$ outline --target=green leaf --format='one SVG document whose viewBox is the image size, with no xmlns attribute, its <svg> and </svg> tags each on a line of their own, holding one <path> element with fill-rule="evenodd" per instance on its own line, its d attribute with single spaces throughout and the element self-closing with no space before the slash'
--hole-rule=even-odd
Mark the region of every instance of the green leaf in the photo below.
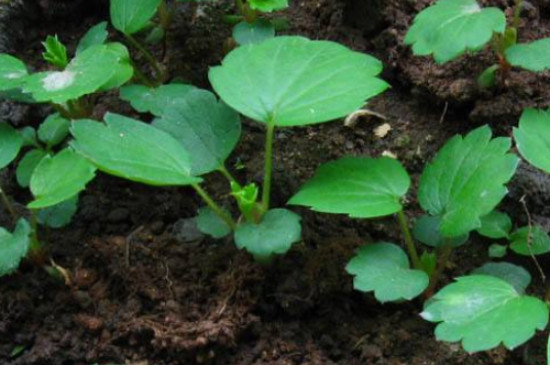
<svg viewBox="0 0 550 365">
<path fill-rule="evenodd" d="M 31 94 L 36 101 L 41 102 L 52 102 L 62 104 L 69 100 L 78 98 L 82 96 L 95 92 L 112 79 L 119 70 L 118 66 L 120 54 L 116 52 L 108 45 L 95 45 L 85 50 L 73 59 L 69 64 L 64 71 L 51 71 L 35 73 L 28 77 L 23 87 L 23 91 Z"/>
<path fill-rule="evenodd" d="M 500 69 L 500 65 L 496 64 L 485 69 L 480 75 L 477 79 L 477 83 L 480 88 L 483 89 L 488 89 L 492 88 L 496 85 L 496 81 L 497 73 Z"/>
<path fill-rule="evenodd" d="M 436 269 L 437 265 L 437 254 L 436 252 L 432 252 L 424 251 L 421 256 L 420 258 L 421 270 L 427 274 L 429 276 L 433 275 Z"/>
<path fill-rule="evenodd" d="M 491 212 L 508 192 L 504 184 L 510 180 L 518 166 L 518 157 L 508 152 L 510 148 L 510 139 L 502 137 L 491 139 L 492 132 L 487 125 L 476 129 L 464 137 L 458 135 L 450 139 L 438 153 L 425 169 L 421 177 L 418 196 L 421 207 L 432 215 L 438 215 L 442 216 L 441 232 L 444 237 L 455 237 L 463 235 L 481 226 L 481 218 Z"/>
<path fill-rule="evenodd" d="M 39 126 L 37 133 L 38 137 L 42 142 L 46 143 L 49 148 L 56 145 L 63 141 L 69 134 L 70 121 L 62 117 L 58 112 L 47 117 L 45 121 Z"/>
<path fill-rule="evenodd" d="M 118 30 L 125 34 L 130 35 L 135 33 L 143 29 L 156 13 L 161 0 L 142 0 L 138 1 L 134 0 L 110 0 L 110 15 L 113 26 Z"/>
<path fill-rule="evenodd" d="M 512 222 L 509 216 L 505 213 L 495 210 L 487 215 L 481 217 L 481 226 L 477 230 L 478 233 L 486 237 L 495 239 L 504 238 L 508 238 L 510 232 L 512 228 Z"/>
<path fill-rule="evenodd" d="M 234 149 L 241 135 L 241 122 L 238 113 L 216 98 L 214 94 L 205 90 L 195 89 L 190 92 L 176 104 L 172 104 L 165 109 L 163 117 L 154 121 L 152 125 L 171 135 L 182 144 L 189 153 L 192 163 L 191 174 L 196 176 L 206 174 L 223 166 L 225 160 Z"/>
<path fill-rule="evenodd" d="M 440 231 L 441 223 L 441 216 L 434 216 L 424 215 L 417 219 L 413 228 L 413 235 L 418 241 L 432 247 L 441 247 L 449 244 L 453 247 L 458 247 L 464 244 L 468 241 L 469 235 L 467 234 L 451 238 L 447 238 L 443 237 Z"/>
<path fill-rule="evenodd" d="M 376 159 L 359 157 L 345 157 L 321 166 L 312 179 L 305 184 L 296 195 L 290 199 L 289 204 L 309 206 L 312 210 L 327 213 L 346 214 L 354 218 L 367 218 L 378 217 L 392 214 L 402 210 L 401 200 L 410 187 L 410 178 L 403 166 L 396 160 L 386 157 Z"/>
<path fill-rule="evenodd" d="M 0 277 L 14 272 L 18 267 L 21 261 L 26 255 L 30 246 L 30 240 L 29 236 L 31 232 L 31 227 L 25 219 L 21 218 L 17 223 L 13 234 L 0 227 Z"/>
<path fill-rule="evenodd" d="M 37 221 L 42 225 L 47 226 L 51 228 L 60 228 L 65 226 L 70 223 L 71 220 L 78 208 L 78 195 L 76 195 L 71 198 L 53 206 L 43 209 L 39 210 L 37 214 Z"/>
<path fill-rule="evenodd" d="M 270 21 L 263 19 L 259 19 L 254 22 L 250 23 L 243 21 L 237 24 L 233 29 L 232 36 L 236 42 L 240 45 L 254 44 L 258 44 L 268 39 L 275 37 L 275 29 Z"/>
<path fill-rule="evenodd" d="M 159 25 L 157 25 L 151 30 L 145 39 L 146 44 L 154 44 L 152 45 L 158 44 L 164 39 L 165 35 L 165 31 L 163 27 Z"/>
<path fill-rule="evenodd" d="M 177 185 L 187 185 L 201 182 L 201 179 L 190 175 L 191 165 L 187 152 L 181 143 L 168 134 L 154 127 L 134 119 L 115 114 L 108 113 L 105 117 L 106 125 L 90 120 L 79 120 L 72 123 L 71 132 L 75 139 L 71 144 L 76 151 L 90 160 L 101 170 L 107 173 L 134 181 L 156 186 Z"/>
<path fill-rule="evenodd" d="M 39 147 L 37 139 L 36 131 L 33 127 L 29 126 L 27 126 L 19 130 L 19 134 L 20 134 L 23 140 L 23 144 L 22 147 L 26 147 L 30 146 Z"/>
<path fill-rule="evenodd" d="M 543 38 L 530 43 L 524 44 L 517 44 L 508 48 L 505 53 L 506 59 L 512 66 L 520 67 L 524 69 L 536 72 L 540 72 L 550 68 L 550 38 Z"/>
<path fill-rule="evenodd" d="M 16 177 L 18 184 L 22 187 L 28 187 L 30 183 L 31 177 L 35 169 L 41 161 L 47 154 L 44 150 L 37 149 L 33 149 L 25 154 L 23 158 L 20 161 L 16 169 Z"/>
<path fill-rule="evenodd" d="M 56 35 L 54 36 L 48 36 L 45 42 L 41 42 L 46 51 L 42 55 L 44 59 L 51 64 L 59 68 L 63 69 L 67 66 L 68 62 L 66 47 L 61 43 Z"/>
<path fill-rule="evenodd" d="M 111 55 L 111 58 L 117 62 L 111 65 L 115 71 L 111 78 L 106 83 L 102 85 L 99 91 L 106 91 L 118 88 L 132 78 L 134 70 L 128 49 L 122 43 L 109 43 L 104 46 Z"/>
<path fill-rule="evenodd" d="M 503 245 L 496 244 L 492 244 L 488 249 L 488 253 L 489 257 L 494 258 L 503 258 L 507 253 L 507 246 Z"/>
<path fill-rule="evenodd" d="M 172 105 L 177 105 L 190 91 L 196 89 L 192 86 L 183 84 L 169 84 L 167 85 L 163 85 L 155 89 L 140 85 L 131 85 L 125 86 L 120 89 L 120 98 L 131 103 L 132 107 L 141 113 L 149 112 L 156 116 L 162 116 L 166 108 Z"/>
<path fill-rule="evenodd" d="M 9 124 L 0 122 L 0 169 L 4 168 L 14 160 L 17 156 L 23 144 L 23 140 L 19 133 L 12 127 Z"/>
<path fill-rule="evenodd" d="M 390 301 L 406 300 L 410 300 L 421 294 L 427 287 L 429 283 L 429 277 L 425 272 L 411 269 L 407 255 L 400 247 L 392 243 L 382 242 L 361 247 L 357 252 L 356 256 L 350 261 L 346 267 L 346 271 L 350 274 L 354 276 L 354 288 L 360 291 L 367 292 L 374 291 L 375 298 L 382 303 Z"/>
<path fill-rule="evenodd" d="M 95 168 L 85 159 L 68 148 L 53 156 L 45 156 L 35 169 L 30 181 L 30 190 L 36 199 L 27 205 L 29 209 L 33 209 L 46 208 L 60 203 L 75 196 L 81 191 L 85 189 L 86 184 L 95 177 Z"/>
<path fill-rule="evenodd" d="M 521 228 L 511 234 L 510 239 L 510 248 L 516 253 L 527 256 L 544 254 L 550 252 L 550 238 L 546 232 L 539 226 L 533 226 L 531 227 L 528 226 Z"/>
<path fill-rule="evenodd" d="M 487 275 L 496 277 L 501 279 L 512 285 L 519 294 L 524 294 L 531 281 L 531 276 L 527 270 L 520 266 L 505 262 L 495 263 L 490 262 L 483 265 L 483 266 L 472 271 L 472 275 Z"/>
<path fill-rule="evenodd" d="M 86 34 L 81 38 L 78 44 L 76 51 L 76 55 L 80 54 L 80 53 L 94 45 L 99 45 L 103 44 L 106 40 L 108 36 L 107 23 L 108 22 L 104 21 L 97 24 L 88 30 Z"/>
<path fill-rule="evenodd" d="M 208 207 L 203 207 L 199 209 L 197 219 L 197 226 L 200 231 L 211 236 L 216 239 L 219 239 L 224 237 L 231 233 L 231 229 L 224 220 L 223 220 L 218 216 Z"/>
<path fill-rule="evenodd" d="M 20 87 L 28 74 L 27 68 L 23 62 L 16 58 L 7 54 L 0 54 L 0 91 L 7 91 L 18 88 Z"/>
<path fill-rule="evenodd" d="M 268 261 L 273 254 L 284 254 L 291 248 L 292 244 L 300 240 L 301 232 L 300 216 L 286 209 L 274 209 L 268 211 L 263 217 L 262 221 L 258 224 L 250 223 L 246 223 L 239 225 L 235 231 L 235 241 L 237 246 L 241 249 L 245 249 L 254 256 L 257 261 Z"/>
<path fill-rule="evenodd" d="M 417 15 L 405 38 L 405 43 L 412 46 L 414 54 L 420 56 L 433 55 L 436 62 L 441 64 L 449 61 L 461 55 L 467 51 L 478 51 L 491 40 L 494 32 L 503 33 L 506 27 L 506 16 L 500 9 L 493 7 L 481 8 L 475 0 L 439 0 L 436 4 L 425 9 Z"/>
<path fill-rule="evenodd" d="M 265 123 L 273 123 L 277 126 L 294 126 L 325 122 L 342 117 L 362 107 L 366 101 L 384 91 L 389 86 L 376 76 L 382 71 L 382 63 L 371 56 L 353 51 L 337 43 L 326 41 L 312 41 L 305 38 L 293 36 L 271 38 L 259 44 L 238 47 L 225 57 L 221 66 L 211 68 L 209 78 L 217 94 L 230 106 L 251 119 Z"/>
<path fill-rule="evenodd" d="M 483 351 L 497 347 L 502 343 L 509 349 L 515 348 L 530 339 L 535 333 L 535 329 L 544 330 L 548 321 L 548 308 L 546 304 L 537 298 L 519 294 L 509 283 L 499 278 L 483 275 L 474 275 L 459 278 L 453 283 L 445 287 L 434 296 L 432 300 L 428 301 L 421 315 L 424 319 L 433 322 L 443 322 L 437 325 L 435 332 L 438 340 L 450 342 L 462 341 L 463 348 L 469 352 Z"/>
<path fill-rule="evenodd" d="M 248 0 L 247 2 L 251 9 L 258 10 L 262 12 L 271 12 L 276 10 L 280 10 L 288 7 L 288 0 Z"/>
<path fill-rule="evenodd" d="M 518 128 L 514 128 L 514 136 L 518 150 L 524 159 L 534 166 L 550 174 L 550 110 L 525 109 L 520 119 Z"/>
</svg>

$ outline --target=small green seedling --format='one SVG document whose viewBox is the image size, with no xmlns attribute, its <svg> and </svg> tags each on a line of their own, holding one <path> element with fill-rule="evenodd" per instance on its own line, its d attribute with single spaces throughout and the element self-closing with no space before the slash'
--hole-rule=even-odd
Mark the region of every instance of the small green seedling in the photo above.
<svg viewBox="0 0 550 365">
<path fill-rule="evenodd" d="M 301 126 L 325 122 L 342 117 L 363 106 L 366 100 L 384 91 L 389 86 L 377 77 L 383 67 L 379 61 L 367 55 L 354 52 L 338 44 L 325 41 L 313 41 L 300 37 L 277 37 L 259 44 L 251 44 L 234 49 L 223 61 L 222 65 L 212 68 L 209 75 L 211 82 L 220 99 L 210 92 L 182 85 L 166 85 L 153 89 L 137 86 L 125 88 L 121 94 L 140 111 L 147 111 L 157 116 L 151 125 L 117 115 L 110 114 L 105 117 L 106 125 L 84 120 L 74 122 L 70 130 L 75 138 L 72 146 L 101 170 L 128 179 L 152 185 L 191 185 L 208 205 L 199 211 L 198 224 L 200 229 L 214 237 L 221 237 L 233 232 L 237 246 L 246 249 L 260 261 L 268 260 L 272 255 L 286 252 L 300 237 L 300 217 L 287 209 L 271 209 L 271 195 L 273 152 L 275 129 L 279 127 Z M 241 184 L 231 174 L 224 163 L 241 137 L 241 122 L 237 112 L 266 126 L 266 135 L 264 177 L 262 190 L 255 183 Z M 234 220 L 228 209 L 220 206 L 200 185 L 205 175 L 216 171 L 228 179 L 231 195 L 235 200 L 241 216 Z M 274 76 L 284 74 L 285 78 Z"/>
<path fill-rule="evenodd" d="M 242 45 L 260 43 L 275 36 L 277 26 L 280 22 L 279 19 L 268 20 L 261 17 L 262 13 L 269 13 L 275 11 L 284 9 L 288 7 L 288 0 L 234 0 L 239 13 L 235 18 L 241 20 L 233 28 L 232 36 L 238 45 Z"/>
<path fill-rule="evenodd" d="M 133 68 L 130 62 L 128 50 L 121 43 L 111 43 L 103 44 L 106 36 L 104 32 L 104 24 L 99 24 L 88 32 L 79 43 L 75 57 L 69 63 L 65 46 L 55 37 L 50 37 L 43 43 L 46 51 L 43 55 L 44 59 L 57 68 L 57 71 L 47 71 L 29 74 L 24 63 L 12 56 L 5 54 L 0 54 L 0 97 L 13 99 L 18 101 L 40 103 L 51 103 L 60 114 L 67 118 L 75 118 L 87 116 L 91 113 L 90 99 L 86 97 L 97 92 L 110 90 L 119 87 L 128 81 L 133 75 Z"/>
<path fill-rule="evenodd" d="M 429 298 L 435 290 L 439 279 L 453 250 L 467 242 L 469 234 L 475 230 L 497 237 L 507 236 L 512 224 L 494 210 L 507 193 L 505 185 L 512 177 L 520 160 L 509 152 L 512 143 L 509 138 L 492 138 L 490 128 L 484 125 L 464 137 L 456 136 L 449 140 L 423 172 L 418 191 L 418 201 L 427 214 L 418 219 L 411 234 L 403 206 L 404 198 L 410 187 L 410 177 L 398 161 L 388 158 L 345 157 L 320 167 L 312 179 L 304 185 L 288 203 L 310 207 L 315 211 L 348 215 L 353 218 L 373 218 L 396 214 L 409 255 L 395 243 L 379 242 L 361 247 L 345 269 L 354 276 L 354 286 L 357 290 L 374 293 L 375 297 L 382 302 L 414 299 L 423 293 Z M 464 348 L 470 352 L 492 349 L 502 343 L 511 349 L 531 338 L 536 330 L 544 329 L 548 320 L 548 308 L 542 300 L 523 294 L 531 278 L 524 269 L 505 263 L 486 265 L 443 289 L 426 302 L 422 317 L 433 322 L 441 322 L 436 329 L 437 339 L 453 342 L 461 341 Z M 434 249 L 419 255 L 413 237 Z"/>
<path fill-rule="evenodd" d="M 474 0 L 439 0 L 433 5 L 420 12 L 415 19 L 405 38 L 405 43 L 412 46 L 413 53 L 420 56 L 433 55 L 436 62 L 442 64 L 452 60 L 467 52 L 477 52 L 490 43 L 497 57 L 498 63 L 487 68 L 478 78 L 478 82 L 481 87 L 490 87 L 495 84 L 497 72 L 504 78 L 513 66 L 536 72 L 542 71 L 550 68 L 550 38 L 541 39 L 528 44 L 517 44 L 517 37 L 521 9 L 523 5 L 523 0 L 516 0 L 513 19 L 510 25 L 507 25 L 506 17 L 503 11 L 494 7 L 483 8 Z"/>
</svg>

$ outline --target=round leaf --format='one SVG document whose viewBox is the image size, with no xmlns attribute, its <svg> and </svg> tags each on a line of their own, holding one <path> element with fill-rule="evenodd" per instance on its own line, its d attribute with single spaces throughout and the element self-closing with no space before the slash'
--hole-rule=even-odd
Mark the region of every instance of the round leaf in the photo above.
<svg viewBox="0 0 550 365">
<path fill-rule="evenodd" d="M 494 32 L 503 33 L 506 27 L 506 16 L 500 9 L 493 7 L 481 8 L 475 0 L 438 0 L 436 4 L 425 9 L 417 15 L 405 38 L 405 44 L 411 45 L 415 55 L 423 56 L 432 54 L 437 63 L 445 63 L 459 56 L 467 51 L 477 51 L 490 41 Z"/>
<path fill-rule="evenodd" d="M 25 219 L 20 219 L 17 223 L 13 234 L 0 227 L 0 277 L 11 273 L 17 269 L 21 260 L 25 257 L 30 246 L 30 240 L 29 236 L 31 232 L 31 227 Z"/>
<path fill-rule="evenodd" d="M 22 83 L 25 79 L 28 74 L 27 68 L 23 62 L 16 58 L 7 54 L 0 54 L 0 91 L 6 91 L 20 87 Z"/>
<path fill-rule="evenodd" d="M 527 44 L 517 44 L 510 47 L 505 51 L 506 60 L 512 65 L 531 71 L 538 72 L 546 70 L 550 68 L 550 38 L 543 38 Z"/>
<path fill-rule="evenodd" d="M 441 247 L 449 244 L 453 247 L 458 247 L 464 244 L 468 241 L 469 235 L 465 234 L 457 237 L 449 238 L 442 237 L 440 230 L 441 222 L 441 217 L 437 216 L 432 216 L 424 215 L 417 219 L 413 228 L 413 235 L 418 241 L 432 247 Z"/>
<path fill-rule="evenodd" d="M 235 231 L 235 242 L 240 249 L 245 249 L 254 256 L 255 260 L 262 261 L 268 260 L 274 254 L 281 254 L 285 253 L 291 248 L 292 244 L 300 240 L 301 232 L 300 216 L 286 209 L 274 209 L 268 211 L 263 217 L 262 221 L 258 224 L 246 223 L 239 225 Z"/>
<path fill-rule="evenodd" d="M 382 242 L 361 247 L 354 258 L 346 265 L 346 270 L 349 274 L 354 275 L 354 288 L 359 291 L 368 292 L 373 291 L 377 300 L 383 303 L 389 301 L 410 300 L 421 294 L 427 287 L 429 283 L 429 277 L 425 272 L 411 269 L 407 255 L 400 247 L 392 243 Z"/>
<path fill-rule="evenodd" d="M 441 229 L 442 235 L 446 237 L 455 237 L 463 235 L 481 226 L 481 218 L 491 212 L 508 192 L 504 184 L 510 180 L 518 166 L 518 157 L 508 152 L 510 148 L 510 139 L 501 137 L 492 139 L 490 127 L 484 126 L 473 131 L 464 137 L 458 135 L 450 139 L 426 168 L 421 176 L 418 197 L 423 209 L 433 215 L 438 215 L 442 216 Z"/>
<path fill-rule="evenodd" d="M 239 115 L 225 104 L 217 100 L 214 94 L 205 90 L 194 89 L 176 104 L 171 105 L 165 109 L 163 117 L 154 121 L 153 125 L 171 135 L 182 144 L 189 153 L 192 163 L 191 174 L 197 176 L 213 171 L 223 166 L 225 160 L 236 146 L 241 134 L 241 123 Z"/>
<path fill-rule="evenodd" d="M 512 222 L 510 218 L 507 214 L 495 210 L 487 215 L 482 217 L 481 218 L 481 226 L 477 230 L 478 233 L 486 237 L 496 239 L 503 238 L 507 238 L 512 228 Z"/>
<path fill-rule="evenodd" d="M 202 180 L 190 175 L 191 165 L 187 152 L 181 143 L 168 134 L 154 127 L 139 121 L 119 115 L 109 113 L 105 116 L 106 126 L 94 120 L 81 120 L 73 122 L 71 132 L 75 139 L 71 144 L 77 152 L 89 159 L 101 170 L 116 176 L 151 185 L 163 186 L 170 185 L 186 185 L 198 183 Z"/>
<path fill-rule="evenodd" d="M 250 118 L 263 123 L 273 123 L 277 126 L 294 126 L 325 122 L 342 117 L 362 107 L 366 100 L 384 91 L 389 86 L 376 76 L 382 71 L 381 61 L 362 53 L 354 52 L 339 44 L 327 41 L 313 41 L 300 37 L 284 37 L 272 38 L 259 44 L 242 46 L 232 51 L 223 61 L 222 65 L 211 69 L 209 75 L 210 80 L 215 90 L 228 105 Z"/>
<path fill-rule="evenodd" d="M 197 226 L 200 231 L 213 237 L 214 238 L 219 239 L 224 237 L 231 233 L 231 229 L 224 220 L 223 220 L 218 216 L 208 207 L 203 207 L 199 209 L 197 218 Z"/>
<path fill-rule="evenodd" d="M 275 29 L 271 22 L 267 20 L 263 19 L 259 19 L 252 23 L 249 23 L 245 21 L 238 23 L 233 29 L 232 36 L 238 45 L 256 44 L 260 43 L 268 39 L 275 37 Z"/>
<path fill-rule="evenodd" d="M 118 30 L 125 34 L 130 35 L 135 33 L 143 29 L 155 14 L 159 5 L 162 0 L 110 0 L 110 15 L 113 26 Z"/>
<path fill-rule="evenodd" d="M 28 187 L 30 183 L 31 177 L 36 167 L 47 154 L 44 150 L 34 149 L 25 154 L 23 158 L 20 160 L 18 165 L 16 169 L 16 177 L 18 184 L 22 187 Z"/>
<path fill-rule="evenodd" d="M 64 140 L 69 133 L 70 122 L 66 119 L 62 117 L 58 112 L 47 117 L 45 121 L 40 125 L 37 132 L 38 138 L 49 146 L 54 146 L 58 144 Z"/>
<path fill-rule="evenodd" d="M 534 226 L 530 227 L 528 226 L 519 229 L 510 235 L 510 242 L 511 240 L 510 248 L 516 253 L 527 256 L 544 254 L 550 252 L 550 238 L 546 232 L 539 226 Z"/>
<path fill-rule="evenodd" d="M 91 47 L 91 46 L 103 44 L 108 36 L 107 26 L 107 22 L 104 21 L 97 24 L 88 30 L 86 34 L 81 38 L 78 44 L 76 51 L 76 55 Z"/>
<path fill-rule="evenodd" d="M 19 133 L 12 127 L 9 124 L 0 122 L 0 169 L 5 167 L 15 159 L 19 152 L 23 143 L 23 140 Z"/>
<path fill-rule="evenodd" d="M 312 179 L 305 184 L 296 195 L 290 199 L 289 204 L 309 206 L 313 210 L 327 213 L 346 214 L 354 218 L 370 218 L 393 214 L 402 210 L 401 200 L 408 190 L 410 185 L 410 178 L 401 164 L 396 160 L 386 157 L 376 159 L 357 157 L 345 157 L 336 161 L 330 162 L 320 167 Z"/>
<path fill-rule="evenodd" d="M 519 122 L 519 127 L 514 129 L 514 136 L 518 150 L 523 157 L 531 164 L 547 173 L 550 173 L 550 111 L 546 110 L 526 109 L 523 113 Z"/>
<path fill-rule="evenodd" d="M 421 315 L 425 319 L 432 322 L 441 322 L 436 328 L 435 332 L 438 340 L 453 342 L 462 341 L 463 348 L 469 352 L 483 351 L 497 347 L 502 343 L 509 349 L 515 348 L 530 339 L 535 333 L 535 329 L 544 330 L 548 321 L 548 308 L 546 304 L 537 298 L 519 294 L 509 283 L 497 277 L 482 275 L 474 275 L 459 278 L 453 283 L 447 286 L 437 293 L 426 305 Z"/>
<path fill-rule="evenodd" d="M 120 89 L 120 95 L 121 99 L 130 102 L 133 108 L 142 113 L 148 112 L 156 116 L 162 116 L 166 108 L 171 105 L 177 105 L 190 91 L 194 89 L 194 87 L 190 85 L 180 84 L 171 84 L 167 85 L 163 85 L 157 88 L 151 88 L 141 85 L 131 85 L 125 86 Z"/>
<path fill-rule="evenodd" d="M 523 294 L 531 281 L 531 276 L 527 270 L 520 266 L 505 262 L 495 263 L 490 262 L 483 265 L 483 266 L 472 271 L 472 274 L 477 275 L 487 275 L 499 278 L 507 282 L 514 287 L 514 288 L 518 293 Z"/>
<path fill-rule="evenodd" d="M 71 150 L 67 148 L 54 156 L 45 156 L 35 169 L 30 182 L 30 189 L 36 199 L 27 205 L 29 209 L 33 209 L 46 208 L 60 203 L 75 196 L 81 191 L 85 189 L 86 184 L 95 177 L 95 168 L 88 161 Z"/>
</svg>

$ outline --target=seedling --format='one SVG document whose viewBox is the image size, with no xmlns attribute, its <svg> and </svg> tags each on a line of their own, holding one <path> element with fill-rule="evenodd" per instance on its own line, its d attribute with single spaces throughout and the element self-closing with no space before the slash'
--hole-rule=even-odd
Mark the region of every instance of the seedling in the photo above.
<svg viewBox="0 0 550 365">
<path fill-rule="evenodd" d="M 153 185 L 191 185 L 208 205 L 199 211 L 198 227 L 216 238 L 233 232 L 238 247 L 244 248 L 261 261 L 268 260 L 272 255 L 286 252 L 300 237 L 300 216 L 286 209 L 271 209 L 271 193 L 274 137 L 276 127 L 300 126 L 325 122 L 342 117 L 363 106 L 366 100 L 384 91 L 389 86 L 377 77 L 382 68 L 381 62 L 367 55 L 357 53 L 335 43 L 323 41 L 313 41 L 300 37 L 277 37 L 259 44 L 251 44 L 234 49 L 223 61 L 222 65 L 212 68 L 209 75 L 213 87 L 222 101 L 210 92 L 183 85 L 166 85 L 156 89 L 149 89 L 139 86 L 128 88 L 122 93 L 139 111 L 148 111 L 159 117 L 149 125 L 122 116 L 111 114 L 106 116 L 106 126 L 87 120 L 74 122 L 71 131 L 76 140 L 72 144 L 73 148 L 94 163 L 100 170 L 131 180 Z M 266 135 L 264 177 L 262 190 L 255 183 L 241 184 L 234 178 L 226 167 L 225 162 L 241 136 L 241 121 L 236 111 L 266 126 Z M 226 208 L 219 206 L 200 184 L 205 175 L 215 171 L 226 177 L 241 215 L 235 220 Z"/>
<path fill-rule="evenodd" d="M 234 0 L 239 13 L 235 18 L 241 21 L 234 26 L 232 35 L 234 40 L 240 45 L 256 43 L 260 43 L 275 36 L 277 26 L 279 22 L 279 19 L 268 20 L 261 17 L 261 13 L 269 13 L 275 11 L 284 9 L 288 7 L 288 0 Z"/>
<path fill-rule="evenodd" d="M 93 28 L 83 37 L 78 46 L 75 57 L 69 62 L 67 58 L 66 47 L 55 37 L 50 37 L 43 43 L 46 50 L 43 54 L 44 59 L 59 71 L 47 71 L 29 74 L 24 63 L 16 58 L 6 54 L 0 54 L 0 96 L 24 102 L 41 103 L 50 103 L 63 117 L 70 118 L 85 117 L 91 113 L 90 99 L 86 97 L 96 92 L 105 91 L 120 87 L 132 77 L 133 71 L 126 47 L 119 43 L 111 43 L 103 44 L 105 37 L 103 25 L 99 25 Z"/>
<path fill-rule="evenodd" d="M 503 10 L 493 7 L 482 8 L 475 0 L 439 0 L 433 5 L 425 9 L 417 15 L 405 39 L 405 43 L 412 46 L 414 54 L 420 56 L 433 55 L 436 62 L 442 64 L 452 60 L 467 52 L 477 52 L 490 43 L 498 62 L 485 70 L 477 80 L 481 87 L 492 87 L 495 83 L 497 71 L 503 80 L 513 66 L 536 72 L 542 71 L 550 68 L 550 57 L 543 56 L 550 54 L 550 38 L 541 39 L 528 44 L 517 44 L 517 37 L 521 10 L 524 0 L 516 0 L 513 19 L 508 26 Z"/>
</svg>

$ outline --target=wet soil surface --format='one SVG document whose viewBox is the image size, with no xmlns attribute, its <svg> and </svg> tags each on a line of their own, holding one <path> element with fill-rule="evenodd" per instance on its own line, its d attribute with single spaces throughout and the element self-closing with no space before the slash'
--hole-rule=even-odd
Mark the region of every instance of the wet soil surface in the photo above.
<svg viewBox="0 0 550 365">
<path fill-rule="evenodd" d="M 303 240 L 288 253 L 265 267 L 254 262 L 249 255 L 236 249 L 230 240 L 211 241 L 193 228 L 193 217 L 201 203 L 189 189 L 155 189 L 100 175 L 82 196 L 78 213 L 70 227 L 42 234 L 51 247 L 51 258 L 72 276 L 68 284 L 25 262 L 17 274 L 0 280 L 0 363 L 18 365 L 61 364 L 131 364 L 138 365 L 215 364 L 334 364 L 435 365 L 542 364 L 546 332 L 537 335 L 531 343 L 511 352 L 501 349 L 469 356 L 457 345 L 437 342 L 434 338 L 433 325 L 420 319 L 421 302 L 379 305 L 372 296 L 352 291 L 352 281 L 343 268 L 358 246 L 379 240 L 401 242 L 393 219 L 363 221 L 312 213 L 304 209 L 296 209 L 303 217 Z M 321 163 L 349 154 L 371 156 L 390 153 L 400 158 L 416 181 L 424 165 L 450 136 L 489 122 L 498 135 L 509 135 L 523 106 L 546 105 L 550 91 L 547 74 L 535 75 L 514 71 L 508 82 L 490 93 L 477 90 L 474 76 L 492 63 L 490 53 L 467 56 L 442 67 L 425 58 L 414 58 L 401 42 L 412 17 L 429 1 L 392 0 L 388 1 L 295 0 L 287 13 L 291 26 L 287 33 L 340 42 L 356 50 L 372 53 L 385 62 L 384 78 L 392 84 L 392 89 L 369 104 L 369 108 L 385 117 L 361 117 L 353 127 L 345 127 L 341 121 L 306 128 L 282 129 L 276 133 L 274 204 L 282 205 Z M 207 68 L 220 62 L 230 30 L 219 18 L 232 9 L 230 4 L 218 3 L 206 5 L 181 5 L 169 42 L 171 46 L 165 61 L 172 75 L 201 87 L 208 87 Z M 49 1 L 24 2 L 23 6 L 35 12 L 27 17 L 9 19 L 28 28 L 25 34 L 12 34 L 3 45 L 38 69 L 45 66 L 36 58 L 45 35 L 56 33 L 72 47 L 88 27 L 107 17 L 105 2 L 99 1 L 83 12 L 68 8 L 52 9 Z M 520 224 L 527 220 L 520 200 L 524 195 L 532 217 L 540 223 L 547 223 L 550 186 L 548 178 L 523 164 L 502 207 Z M 241 181 L 262 181 L 263 129 L 247 120 L 241 144 L 230 159 L 230 166 L 245 165 L 233 171 Z M 486 262 L 488 242 L 474 235 L 469 245 L 458 250 L 451 259 L 444 283 Z M 548 4 L 542 0 L 527 10 L 520 37 L 530 39 L 550 34 Z M 38 124 L 50 109 L 4 102 L 0 104 L 0 117 L 18 126 Z M 147 120 L 148 116 L 136 114 L 113 94 L 102 95 L 94 112 L 98 119 L 108 110 Z M 227 188 L 221 178 L 213 175 L 205 186 L 223 202 Z M 512 258 L 532 271 L 537 293 L 542 287 L 532 261 Z M 407 205 L 411 219 L 421 213 L 412 191 Z M 26 193 L 7 183 L 7 190 L 16 200 L 27 201 Z M 392 127 L 385 137 L 376 136 L 373 130 L 386 122 Z M 13 171 L 7 171 L 3 179 L 12 182 Z M 494 5 L 507 6 L 506 1 L 492 1 Z M 65 15 L 77 11 L 79 18 Z M 29 25 L 40 19 L 40 27 Z M 2 211 L 0 221 L 8 221 Z M 545 270 L 550 264 L 542 261 Z"/>
</svg>

